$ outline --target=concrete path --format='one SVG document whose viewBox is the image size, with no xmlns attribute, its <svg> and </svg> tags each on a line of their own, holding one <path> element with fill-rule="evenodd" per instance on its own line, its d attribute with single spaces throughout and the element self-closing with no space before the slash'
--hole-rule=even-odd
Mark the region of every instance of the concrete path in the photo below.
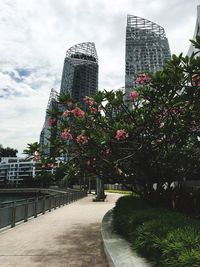
<svg viewBox="0 0 200 267">
<path fill-rule="evenodd" d="M 0 267 L 6 267 L 62 267 L 108 267 L 103 249 L 100 231 L 101 223 L 103 217 L 106 212 L 113 207 L 117 199 L 121 195 L 117 194 L 108 194 L 105 202 L 92 202 L 92 195 L 83 199 L 40 216 L 38 218 L 29 220 L 27 223 L 23 223 L 13 228 L 0 233 Z"/>
</svg>

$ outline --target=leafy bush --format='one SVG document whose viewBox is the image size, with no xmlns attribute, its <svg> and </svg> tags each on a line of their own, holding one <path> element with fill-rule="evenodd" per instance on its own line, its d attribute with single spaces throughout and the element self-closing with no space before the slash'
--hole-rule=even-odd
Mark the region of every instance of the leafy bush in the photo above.
<svg viewBox="0 0 200 267">
<path fill-rule="evenodd" d="M 115 230 L 127 238 L 130 242 L 132 246 L 138 253 L 154 262 L 156 267 L 200 267 L 200 223 L 196 220 L 189 218 L 182 214 L 168 210 L 152 208 L 148 203 L 138 197 L 130 196 L 126 196 L 119 199 L 116 204 L 113 214 Z"/>
<path fill-rule="evenodd" d="M 161 244 L 163 255 L 162 254 L 163 261 L 165 264 L 165 266 L 172 267 L 176 266 L 177 267 L 187 266 L 198 267 L 200 266 L 200 229 L 198 229 L 193 224 L 192 226 L 188 226 L 180 229 L 180 228 L 177 229 L 168 233 L 165 239 L 162 240 Z"/>
</svg>

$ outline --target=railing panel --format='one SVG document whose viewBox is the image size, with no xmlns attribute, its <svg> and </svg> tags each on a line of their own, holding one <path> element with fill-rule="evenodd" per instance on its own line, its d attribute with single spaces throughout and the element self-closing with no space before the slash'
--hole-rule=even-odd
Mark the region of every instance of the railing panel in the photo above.
<svg viewBox="0 0 200 267">
<path fill-rule="evenodd" d="M 46 198 L 45 201 L 45 211 L 49 210 L 50 204 L 50 198 Z"/>
<path fill-rule="evenodd" d="M 9 206 L 3 207 L 0 208 L 0 229 L 9 225 L 14 228 L 16 222 L 23 221 L 24 219 L 25 223 L 31 216 L 37 217 L 37 215 L 43 213 L 43 215 L 46 211 L 50 211 L 55 208 L 60 207 L 66 204 L 68 204 L 82 198 L 88 194 L 85 192 L 72 191 L 68 191 L 68 192 L 46 197 L 45 196 L 41 198 L 33 198 L 21 201 L 22 202 L 14 202 L 9 204 Z"/>
<path fill-rule="evenodd" d="M 35 200 L 34 202 L 28 203 L 28 218 L 34 216 L 35 212 Z"/>
<path fill-rule="evenodd" d="M 7 226 L 11 224 L 12 214 L 12 207 L 9 206 L 9 207 L 0 208 L 0 228 L 6 227 Z"/>
<path fill-rule="evenodd" d="M 23 205 L 17 205 L 16 207 L 15 222 L 20 222 L 18 221 L 24 220 L 25 216 L 25 204 L 21 204 Z"/>
<path fill-rule="evenodd" d="M 42 213 L 43 209 L 43 199 L 38 199 L 38 201 L 37 214 L 38 214 Z"/>
</svg>

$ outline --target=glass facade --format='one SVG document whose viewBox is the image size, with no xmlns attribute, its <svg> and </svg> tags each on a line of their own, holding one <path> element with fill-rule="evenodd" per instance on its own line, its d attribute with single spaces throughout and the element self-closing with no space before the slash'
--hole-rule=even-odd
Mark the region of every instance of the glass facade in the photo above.
<svg viewBox="0 0 200 267">
<path fill-rule="evenodd" d="M 126 100 L 129 93 L 135 85 L 136 76 L 141 73 L 146 72 L 154 73 L 162 68 L 166 60 L 170 59 L 170 55 L 171 57 L 168 41 L 165 34 L 164 28 L 150 21 L 143 18 L 132 15 L 127 15 L 126 40 L 126 51 L 125 82 L 125 86 Z"/>
<path fill-rule="evenodd" d="M 200 36 L 200 5 L 198 5 L 197 8 L 197 17 L 195 29 L 193 38 L 195 41 L 196 37 L 196 36 Z M 197 52 L 197 50 L 191 43 L 191 45 L 188 52 L 188 56 L 191 56 L 193 52 Z"/>
<path fill-rule="evenodd" d="M 71 95 L 73 99 L 77 101 L 81 101 L 85 96 L 92 96 L 97 92 L 98 88 L 98 59 L 95 44 L 90 42 L 81 43 L 74 46 L 67 50 L 66 57 L 64 63 L 60 92 Z"/>
</svg>

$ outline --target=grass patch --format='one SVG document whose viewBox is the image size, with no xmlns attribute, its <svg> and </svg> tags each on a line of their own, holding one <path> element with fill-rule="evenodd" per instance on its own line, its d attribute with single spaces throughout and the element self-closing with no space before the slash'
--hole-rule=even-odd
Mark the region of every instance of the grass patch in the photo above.
<svg viewBox="0 0 200 267">
<path fill-rule="evenodd" d="M 131 191 L 119 190 L 112 190 L 108 189 L 110 190 L 105 190 L 105 192 L 114 193 L 127 194 L 135 194 Z"/>
<path fill-rule="evenodd" d="M 115 230 L 126 238 L 131 244 L 134 250 L 136 250 L 139 254 L 153 262 L 155 267 L 200 267 L 200 222 L 197 220 L 189 218 L 186 216 L 177 212 L 167 210 L 158 208 L 153 208 L 146 202 L 137 196 L 123 196 L 117 202 L 113 214 L 113 222 Z"/>
</svg>

